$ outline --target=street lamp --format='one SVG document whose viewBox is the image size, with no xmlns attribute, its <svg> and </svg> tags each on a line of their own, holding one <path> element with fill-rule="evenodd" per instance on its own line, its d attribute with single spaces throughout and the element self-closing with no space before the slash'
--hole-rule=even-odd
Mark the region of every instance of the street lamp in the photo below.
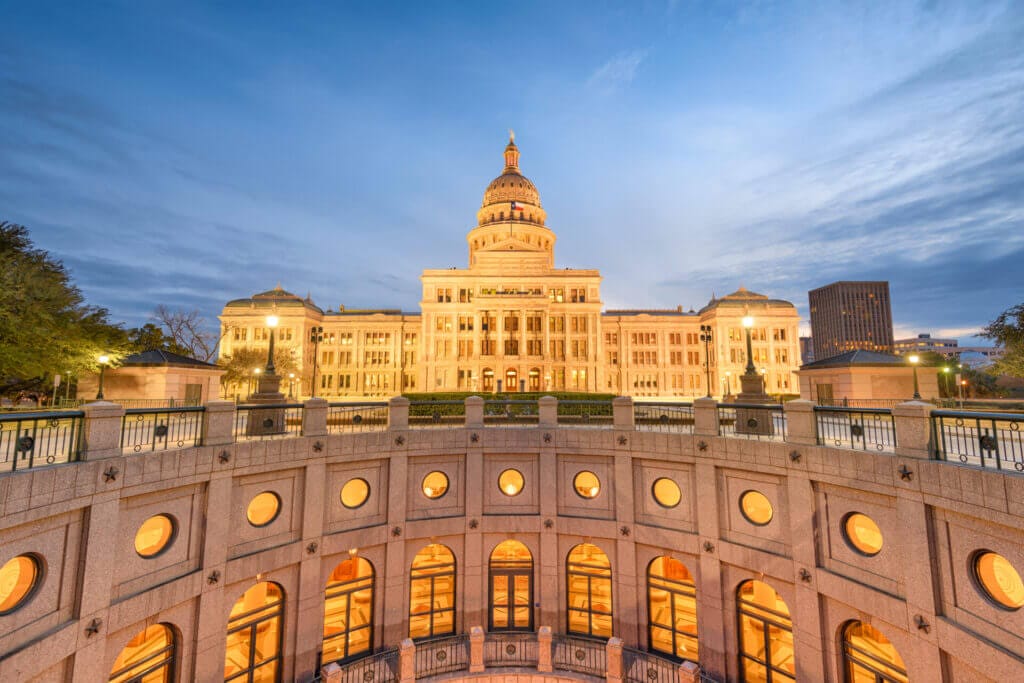
<svg viewBox="0 0 1024 683">
<path fill-rule="evenodd" d="M 712 327 L 709 325 L 700 325 L 700 340 L 705 344 L 705 365 L 707 377 L 707 396 L 709 399 L 712 395 L 710 357 L 710 345 L 712 341 Z"/>
<path fill-rule="evenodd" d="M 270 337 L 268 349 L 268 354 L 266 366 L 266 374 L 271 376 L 276 375 L 273 356 L 274 352 L 276 331 L 279 322 L 279 318 L 275 315 L 268 315 L 265 322 L 270 330 Z"/>
<path fill-rule="evenodd" d="M 100 369 L 98 389 L 96 400 L 103 400 L 104 398 L 103 390 L 105 369 L 109 362 L 109 356 L 105 355 L 99 355 L 98 360 L 100 365 Z"/>
<path fill-rule="evenodd" d="M 746 340 L 747 362 L 745 369 L 745 375 L 749 377 L 753 377 L 757 375 L 757 370 L 754 364 L 752 354 L 751 329 L 754 324 L 754 318 L 750 315 L 742 317 L 742 324 L 746 331 Z"/>
<path fill-rule="evenodd" d="M 958 369 L 955 375 L 955 379 L 958 387 L 959 405 L 960 410 L 963 410 L 963 387 L 967 384 L 966 380 L 963 380 L 961 372 L 964 365 L 958 363 Z"/>
<path fill-rule="evenodd" d="M 323 326 L 315 326 L 311 328 L 310 341 L 314 346 L 313 363 L 313 369 L 311 383 L 311 398 L 315 398 L 315 383 L 317 370 L 318 356 L 318 349 L 319 345 L 323 340 Z"/>
<path fill-rule="evenodd" d="M 254 393 L 254 389 L 253 385 L 255 384 L 257 390 L 258 388 L 259 375 L 262 370 L 258 367 L 253 369 L 254 379 L 250 381 L 250 395 Z"/>
<path fill-rule="evenodd" d="M 913 368 L 913 372 L 914 390 L 913 399 L 922 399 L 919 390 L 919 386 L 917 370 L 917 366 L 920 361 L 920 357 L 915 354 L 909 356 L 907 360 L 910 362 Z"/>
</svg>

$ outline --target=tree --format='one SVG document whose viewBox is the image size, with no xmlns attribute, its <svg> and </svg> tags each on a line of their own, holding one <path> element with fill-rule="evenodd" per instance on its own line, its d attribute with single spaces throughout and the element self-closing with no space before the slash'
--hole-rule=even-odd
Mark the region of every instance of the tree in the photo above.
<svg viewBox="0 0 1024 683">
<path fill-rule="evenodd" d="M 266 365 L 267 353 L 266 348 L 244 347 L 234 348 L 233 353 L 222 355 L 217 364 L 226 371 L 220 380 L 226 394 L 237 393 L 240 388 L 247 388 L 256 376 L 253 369 L 258 368 L 262 373 Z M 285 346 L 276 346 L 274 356 L 275 371 L 278 376 L 285 378 L 282 384 L 287 389 L 287 374 L 298 372 L 298 367 L 293 355 L 294 350 Z"/>
<path fill-rule="evenodd" d="M 163 305 L 159 305 L 154 312 L 154 316 L 167 331 L 168 335 L 178 347 L 185 350 L 176 352 L 206 362 L 211 362 L 217 352 L 220 336 L 210 331 L 208 323 L 198 310 L 186 311 L 169 309 Z"/>
<path fill-rule="evenodd" d="M 980 336 L 991 340 L 1003 348 L 1003 355 L 987 368 L 988 372 L 995 375 L 1006 375 L 1018 378 L 1024 378 L 1024 302 L 1002 312 L 999 316 L 983 329 Z"/>
<path fill-rule="evenodd" d="M 43 250 L 35 248 L 24 226 L 0 221 L 0 382 L 4 382 L 7 391 L 30 388 L 41 389 L 49 385 L 48 378 L 57 373 L 79 373 L 99 370 L 99 355 L 106 355 L 114 362 L 131 350 L 125 330 L 109 321 L 107 309 L 87 305 L 81 292 L 72 282 L 63 264 Z"/>
<path fill-rule="evenodd" d="M 190 355 L 190 350 L 178 344 L 173 338 L 166 335 L 162 328 L 152 323 L 146 323 L 142 327 L 129 329 L 128 333 L 129 341 L 132 345 L 135 352 L 141 352 L 155 350 L 161 350 L 186 356 Z"/>
</svg>

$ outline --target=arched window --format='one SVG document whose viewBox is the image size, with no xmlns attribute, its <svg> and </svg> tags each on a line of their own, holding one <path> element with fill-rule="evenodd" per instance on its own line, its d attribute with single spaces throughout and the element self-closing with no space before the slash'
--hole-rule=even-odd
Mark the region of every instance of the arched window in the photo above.
<svg viewBox="0 0 1024 683">
<path fill-rule="evenodd" d="M 789 608 L 772 587 L 760 581 L 750 580 L 741 584 L 737 592 L 739 620 L 740 659 L 744 683 L 774 683 L 795 681 L 795 670 L 792 625 Z"/>
<path fill-rule="evenodd" d="M 881 632 L 870 625 L 857 621 L 851 621 L 843 630 L 843 650 L 847 683 L 907 683 L 908 678 L 904 663 L 896 649 Z"/>
<path fill-rule="evenodd" d="M 612 636 L 612 596 L 611 567 L 607 555 L 597 547 L 589 543 L 583 543 L 571 548 L 567 559 L 568 633 L 607 638 Z"/>
<path fill-rule="evenodd" d="M 490 612 L 489 629 L 494 631 L 515 630 L 533 631 L 533 566 L 532 555 L 529 550 L 523 543 L 513 540 L 506 540 L 496 546 L 490 555 L 489 568 L 489 596 Z"/>
<path fill-rule="evenodd" d="M 647 575 L 649 645 L 651 650 L 696 662 L 698 658 L 698 647 L 695 581 L 683 562 L 670 557 L 660 555 L 649 564 Z"/>
<path fill-rule="evenodd" d="M 374 568 L 370 562 L 360 557 L 355 557 L 342 562 L 335 567 L 327 582 L 325 600 L 321 665 L 334 661 L 340 661 L 371 650 L 373 633 L 373 608 Z"/>
<path fill-rule="evenodd" d="M 155 624 L 144 629 L 131 638 L 115 660 L 109 679 L 110 683 L 169 683 L 174 680 L 175 638 L 172 629 L 163 624 Z"/>
<path fill-rule="evenodd" d="M 261 582 L 248 589 L 232 607 L 228 623 L 225 668 L 225 681 L 252 683 L 276 682 L 280 680 L 281 651 L 284 598 L 283 590 L 276 583 Z"/>
<path fill-rule="evenodd" d="M 421 549 L 414 558 L 411 569 L 410 588 L 409 636 L 415 639 L 428 638 L 455 633 L 455 574 L 456 568 L 454 556 L 450 549 L 440 544 L 430 544 Z"/>
</svg>

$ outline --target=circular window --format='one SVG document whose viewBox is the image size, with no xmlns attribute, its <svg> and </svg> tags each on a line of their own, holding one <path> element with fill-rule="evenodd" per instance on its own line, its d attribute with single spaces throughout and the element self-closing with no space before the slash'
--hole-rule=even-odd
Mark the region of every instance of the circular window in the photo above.
<svg viewBox="0 0 1024 683">
<path fill-rule="evenodd" d="M 8 560 L 0 569 L 0 615 L 6 615 L 21 607 L 32 595 L 40 582 L 42 572 L 39 560 L 33 555 L 23 554 Z"/>
<path fill-rule="evenodd" d="M 499 475 L 498 482 L 498 486 L 502 493 L 508 496 L 516 496 L 522 491 L 524 484 L 524 477 L 517 469 L 506 469 Z"/>
<path fill-rule="evenodd" d="M 246 515 L 250 524 L 257 527 L 267 526 L 276 519 L 280 511 L 281 501 L 279 497 L 276 493 L 269 491 L 265 491 L 255 496 L 250 502 L 247 508 Z"/>
<path fill-rule="evenodd" d="M 1000 606 L 1008 610 L 1016 610 L 1024 606 L 1024 585 L 1018 572 L 1006 558 L 994 552 L 985 550 L 977 553 L 974 563 L 974 572 L 976 580 L 987 595 Z"/>
<path fill-rule="evenodd" d="M 423 492 L 428 498 L 437 499 L 445 495 L 449 487 L 449 479 L 445 473 L 438 471 L 432 471 L 423 478 L 422 485 Z"/>
<path fill-rule="evenodd" d="M 867 556 L 873 556 L 879 553 L 883 544 L 883 538 L 880 530 L 876 523 L 871 518 L 864 514 L 855 512 L 847 515 L 843 525 L 843 530 L 845 538 L 855 550 Z"/>
<path fill-rule="evenodd" d="M 149 559 L 155 557 L 167 549 L 173 540 L 176 529 L 174 521 L 169 515 L 159 514 L 150 517 L 144 521 L 137 530 L 134 543 L 136 551 L 141 557 Z"/>
<path fill-rule="evenodd" d="M 600 491 L 600 480 L 593 472 L 584 470 L 576 474 L 573 481 L 574 491 L 583 498 L 591 499 L 596 497 Z"/>
<path fill-rule="evenodd" d="M 740 508 L 743 515 L 750 523 L 760 526 L 766 525 L 772 520 L 773 514 L 773 508 L 768 498 L 758 491 L 754 490 L 748 490 L 741 494 L 740 499 Z"/>
<path fill-rule="evenodd" d="M 677 506 L 681 499 L 681 492 L 679 486 L 671 479 L 663 477 L 655 480 L 652 487 L 652 491 L 655 501 L 661 506 L 667 508 L 673 508 Z"/>
<path fill-rule="evenodd" d="M 361 478 L 353 478 L 346 482 L 343 486 L 340 493 L 340 499 L 343 506 L 350 509 L 354 509 L 360 507 L 367 501 L 370 491 L 370 487 L 367 481 Z"/>
</svg>

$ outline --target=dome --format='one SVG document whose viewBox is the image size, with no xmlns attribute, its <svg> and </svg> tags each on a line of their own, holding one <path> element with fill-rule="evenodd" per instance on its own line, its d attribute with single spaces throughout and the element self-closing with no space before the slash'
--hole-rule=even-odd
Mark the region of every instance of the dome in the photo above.
<svg viewBox="0 0 1024 683">
<path fill-rule="evenodd" d="M 539 194 L 534 184 L 522 174 L 519 168 L 519 151 L 514 141 L 514 134 L 510 132 L 510 140 L 504 151 L 505 167 L 501 175 L 496 178 L 490 183 L 485 191 L 481 208 L 500 203 L 521 202 L 539 208 L 541 207 Z"/>
</svg>

